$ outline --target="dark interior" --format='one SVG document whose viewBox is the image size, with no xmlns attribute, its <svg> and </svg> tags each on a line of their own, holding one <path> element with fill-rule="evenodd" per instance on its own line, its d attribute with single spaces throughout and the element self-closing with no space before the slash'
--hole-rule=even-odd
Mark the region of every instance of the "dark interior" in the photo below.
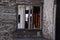
<svg viewBox="0 0 60 40">
<path fill-rule="evenodd" d="M 33 6 L 33 14 L 32 15 L 34 16 L 30 17 L 31 19 L 33 17 L 33 21 L 32 19 L 33 23 L 33 29 L 35 25 L 35 28 L 40 28 L 40 6 Z M 25 29 L 28 29 L 28 21 L 25 21 Z M 29 12 L 29 10 L 25 10 L 25 14 L 28 14 Z M 32 13 L 32 10 L 31 11 L 30 13 Z"/>
<path fill-rule="evenodd" d="M 33 9 L 33 17 L 34 19 L 33 18 L 35 28 L 40 28 L 40 6 L 34 6 Z"/>
</svg>

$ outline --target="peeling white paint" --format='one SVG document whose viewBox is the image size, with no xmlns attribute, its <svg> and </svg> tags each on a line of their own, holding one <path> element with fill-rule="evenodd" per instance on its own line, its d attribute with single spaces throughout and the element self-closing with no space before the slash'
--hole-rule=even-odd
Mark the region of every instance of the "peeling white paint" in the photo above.
<svg viewBox="0 0 60 40">
<path fill-rule="evenodd" d="M 43 7 L 44 5 L 43 10 L 43 35 L 48 36 L 46 38 L 50 39 L 51 40 L 52 40 L 52 31 L 53 33 L 52 29 L 54 24 L 53 23 L 53 19 L 54 21 L 53 17 L 54 13 L 53 12 L 54 0 L 44 0 L 44 4 Z M 45 33 L 45 31 L 46 31 L 46 32 Z"/>
</svg>

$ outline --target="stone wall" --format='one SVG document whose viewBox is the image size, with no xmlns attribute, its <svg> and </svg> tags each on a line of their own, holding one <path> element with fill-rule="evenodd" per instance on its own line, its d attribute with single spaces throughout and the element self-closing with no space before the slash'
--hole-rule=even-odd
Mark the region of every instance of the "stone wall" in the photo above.
<svg viewBox="0 0 60 40">
<path fill-rule="evenodd" d="M 0 0 L 0 40 L 14 40 L 14 38 L 13 38 L 13 31 L 16 30 L 16 22 L 17 20 L 16 20 L 16 14 L 17 14 L 16 12 L 18 11 L 16 11 L 16 6 L 17 4 L 21 4 L 20 0 Z M 40 0 L 38 0 L 38 2 L 35 2 L 35 3 L 38 3 L 39 4 L 40 3 Z M 29 0 L 25 0 L 25 1 L 27 1 L 27 2 L 25 2 L 25 4 L 27 3 L 28 4 L 27 2 L 29 2 Z M 24 2 L 23 2 L 24 0 L 21 0 L 23 5 L 24 4 Z M 32 2 L 34 4 L 34 2 L 35 0 L 31 0 L 31 1 L 34 1 Z"/>
<path fill-rule="evenodd" d="M 0 40 L 14 40 L 13 32 L 6 31 L 4 32 L 5 31 L 1 32 L 0 30 Z"/>
<path fill-rule="evenodd" d="M 14 7 L 16 7 L 14 2 L 8 2 L 10 1 L 4 2 L 6 1 L 1 1 L 0 4 L 0 40 L 13 40 L 14 39 L 13 36 L 13 32 L 16 28 L 16 8 Z"/>
<path fill-rule="evenodd" d="M 17 13 L 16 13 L 16 4 L 20 4 L 20 2 L 18 0 L 0 0 L 0 40 L 14 40 L 14 38 L 13 38 L 13 31 L 16 29 L 16 22 L 17 20 L 16 20 L 16 15 Z M 44 8 L 43 8 L 43 35 L 45 38 L 48 38 L 48 39 L 52 40 L 52 36 L 53 34 L 52 34 L 53 31 L 52 31 L 52 28 L 55 27 L 53 26 L 53 16 L 54 14 L 53 14 L 53 6 L 54 4 L 53 3 L 54 3 L 54 0 L 44 0 Z M 40 0 L 37 1 L 37 2 L 34 2 L 35 0 L 33 0 L 34 3 L 33 4 L 36 3 L 39 4 L 39 2 Z M 24 2 L 22 2 L 24 4 Z M 25 4 L 26 4 L 26 1 Z M 23 1 L 23 0 L 22 0 Z M 32 0 L 31 0 L 32 1 Z M 29 1 L 28 1 L 29 2 Z M 28 4 L 28 3 L 27 3 Z"/>
</svg>

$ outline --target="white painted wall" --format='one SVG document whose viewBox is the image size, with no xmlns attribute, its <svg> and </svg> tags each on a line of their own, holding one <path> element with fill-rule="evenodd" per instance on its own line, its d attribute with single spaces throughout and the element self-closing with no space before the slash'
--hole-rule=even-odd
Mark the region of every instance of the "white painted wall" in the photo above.
<svg viewBox="0 0 60 40">
<path fill-rule="evenodd" d="M 54 25 L 53 19 L 54 21 L 54 15 L 53 17 L 54 13 L 53 8 L 54 4 L 54 0 L 44 0 L 43 11 L 43 35 L 44 37 L 50 39 L 48 40 L 53 40 L 53 26 L 54 28 L 53 24 Z"/>
</svg>

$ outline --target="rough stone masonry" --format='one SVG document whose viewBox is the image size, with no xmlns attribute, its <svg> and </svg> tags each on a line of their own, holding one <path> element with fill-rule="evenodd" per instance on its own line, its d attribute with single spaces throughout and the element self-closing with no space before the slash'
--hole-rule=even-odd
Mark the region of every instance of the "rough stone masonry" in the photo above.
<svg viewBox="0 0 60 40">
<path fill-rule="evenodd" d="M 17 16 L 16 6 L 17 4 L 22 4 L 23 3 L 23 4 L 28 4 L 28 2 L 34 3 L 33 4 L 36 4 L 39 5 L 40 2 L 40 0 L 36 0 L 36 1 L 34 0 L 29 1 L 29 0 L 0 0 L 0 40 L 14 40 L 14 36 L 13 36 L 13 33 L 16 28 L 16 21 L 17 21 L 16 16 Z M 43 8 L 43 31 L 42 32 L 43 32 L 43 35 L 45 38 L 47 38 L 51 40 L 53 39 L 52 36 L 53 34 L 52 33 L 53 31 L 52 31 L 52 27 L 55 27 L 53 26 L 53 15 L 55 15 L 53 14 L 53 6 L 54 5 L 53 2 L 54 2 L 54 0 L 44 0 L 44 8 Z M 25 2 L 22 2 L 25 1 Z M 49 4 L 47 5 L 47 4 Z M 48 5 L 50 5 L 48 6 Z M 26 1 L 27 1 L 27 2 Z"/>
<path fill-rule="evenodd" d="M 0 40 L 13 40 L 14 39 L 13 34 L 13 32 L 16 28 L 16 11 L 15 6 L 16 8 L 15 4 L 16 3 L 12 1 L 12 2 L 5 0 L 1 0 L 0 5 Z"/>
</svg>

